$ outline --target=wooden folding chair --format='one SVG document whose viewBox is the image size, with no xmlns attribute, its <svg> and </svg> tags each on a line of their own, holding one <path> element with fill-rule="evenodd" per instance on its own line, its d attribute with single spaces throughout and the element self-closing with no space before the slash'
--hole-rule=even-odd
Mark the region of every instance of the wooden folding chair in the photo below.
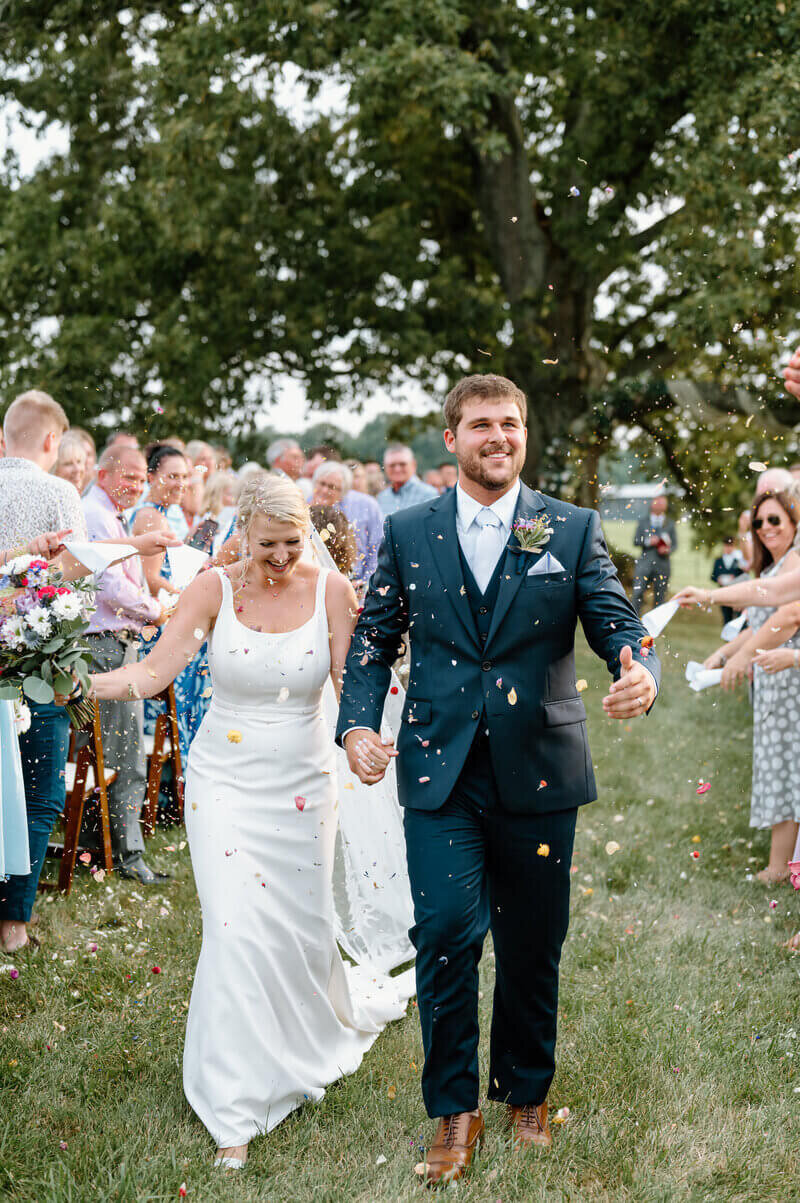
<svg viewBox="0 0 800 1203">
<path fill-rule="evenodd" d="M 148 749 L 148 774 L 146 795 L 143 813 L 143 830 L 146 837 L 154 833 L 156 824 L 159 794 L 164 766 L 169 761 L 172 767 L 173 787 L 180 823 L 184 818 L 184 784 L 174 688 L 172 683 L 154 699 L 165 702 L 165 712 L 159 713 L 156 720 L 152 744 Z M 165 740 L 169 746 L 165 750 Z M 146 744 L 150 743 L 146 736 Z"/>
<path fill-rule="evenodd" d="M 70 743 L 70 760 L 67 765 L 68 774 L 66 803 L 64 812 L 65 834 L 63 844 L 48 844 L 48 854 L 62 859 L 57 883 L 41 882 L 40 889 L 57 889 L 66 894 L 70 891 L 80 844 L 80 835 L 86 803 L 93 793 L 97 791 L 97 803 L 101 825 L 103 866 L 108 873 L 113 872 L 113 864 L 107 789 L 116 777 L 116 772 L 107 772 L 104 764 L 102 736 L 97 702 L 94 702 L 92 721 L 88 726 L 89 740 L 77 750 L 74 736 Z M 68 771 L 74 767 L 74 775 Z"/>
</svg>

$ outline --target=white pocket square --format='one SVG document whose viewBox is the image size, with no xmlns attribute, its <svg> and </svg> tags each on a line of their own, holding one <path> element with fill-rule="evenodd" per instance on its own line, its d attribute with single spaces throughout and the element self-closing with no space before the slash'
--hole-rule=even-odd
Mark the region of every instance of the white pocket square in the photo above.
<svg viewBox="0 0 800 1203">
<path fill-rule="evenodd" d="M 549 552 L 545 552 L 543 556 L 536 561 L 528 570 L 527 575 L 548 574 L 566 571 L 563 566 L 556 557 Z"/>
</svg>

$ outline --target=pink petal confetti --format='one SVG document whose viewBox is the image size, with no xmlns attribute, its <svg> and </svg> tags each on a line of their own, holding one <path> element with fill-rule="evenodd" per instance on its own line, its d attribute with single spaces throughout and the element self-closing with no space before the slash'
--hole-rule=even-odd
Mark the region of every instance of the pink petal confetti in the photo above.
<svg viewBox="0 0 800 1203">
<path fill-rule="evenodd" d="M 9 977 L 13 980 L 17 980 L 19 976 L 19 970 L 15 968 L 11 968 L 9 971 Z"/>
<path fill-rule="evenodd" d="M 95 942 L 89 942 L 86 947 L 88 952 L 92 953 L 98 951 L 98 944 Z"/>
<path fill-rule="evenodd" d="M 66 1151 L 68 1147 L 67 1142 L 63 1141 L 59 1141 L 59 1147 L 61 1151 Z"/>
<path fill-rule="evenodd" d="M 423 776 L 419 778 L 419 782 L 420 784 L 424 784 L 430 782 L 430 777 L 428 776 Z"/>
<path fill-rule="evenodd" d="M 708 792 L 711 788 L 711 784 L 706 782 L 701 781 L 697 789 L 695 794 L 702 795 Z"/>
<path fill-rule="evenodd" d="M 777 909 L 778 905 L 778 904 L 777 900 L 772 899 L 769 903 L 769 909 L 773 911 Z"/>
<path fill-rule="evenodd" d="M 795 890 L 800 890 L 800 861 L 794 861 L 788 863 L 791 883 Z"/>
<path fill-rule="evenodd" d="M 89 864 L 91 861 L 91 853 L 87 851 L 80 854 L 79 859 L 81 863 L 85 864 Z"/>
<path fill-rule="evenodd" d="M 159 966 L 155 965 L 156 966 L 152 966 L 151 971 L 154 975 L 158 975 L 161 973 L 161 969 Z"/>
<path fill-rule="evenodd" d="M 302 812 L 304 809 L 306 802 L 306 797 L 297 794 L 294 798 L 294 802 L 297 809 Z"/>
<path fill-rule="evenodd" d="M 182 1182 L 179 1188 L 179 1197 L 184 1198 L 187 1196 L 187 1186 L 185 1182 Z"/>
<path fill-rule="evenodd" d="M 621 847 L 619 843 L 613 840 L 607 842 L 605 846 L 605 851 L 607 855 L 613 855 L 617 852 L 620 851 Z"/>
</svg>

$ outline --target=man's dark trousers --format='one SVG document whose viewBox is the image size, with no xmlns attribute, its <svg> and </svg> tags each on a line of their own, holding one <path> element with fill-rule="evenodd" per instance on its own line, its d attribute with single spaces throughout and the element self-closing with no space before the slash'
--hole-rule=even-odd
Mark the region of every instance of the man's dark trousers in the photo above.
<svg viewBox="0 0 800 1203">
<path fill-rule="evenodd" d="M 410 879 L 416 920 L 410 934 L 415 947 L 418 1002 L 425 1055 L 422 1088 L 427 1111 L 432 1118 L 475 1109 L 479 1100 L 478 1039 L 478 967 L 487 930 L 491 929 L 495 956 L 495 987 L 491 1036 L 488 1098 L 518 1105 L 545 1100 L 555 1068 L 559 960 L 568 925 L 571 861 L 577 809 L 537 814 L 504 811 L 498 796 L 488 741 L 481 725 L 459 779 L 444 805 L 436 811 L 405 808 L 404 817 Z"/>
</svg>

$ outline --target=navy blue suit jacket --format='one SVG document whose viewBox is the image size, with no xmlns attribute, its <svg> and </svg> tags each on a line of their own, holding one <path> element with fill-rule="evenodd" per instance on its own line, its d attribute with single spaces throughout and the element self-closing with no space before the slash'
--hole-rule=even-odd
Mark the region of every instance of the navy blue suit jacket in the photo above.
<svg viewBox="0 0 800 1203">
<path fill-rule="evenodd" d="M 565 503 L 522 486 L 515 519 L 543 516 L 553 531 L 546 549 L 563 565 L 564 572 L 528 575 L 539 556 L 517 550 L 513 534 L 505 554 L 499 591 L 486 644 L 481 646 L 464 585 L 457 540 L 455 490 L 386 518 L 378 559 L 347 659 L 337 730 L 337 743 L 354 725 L 379 730 L 391 670 L 407 632 L 411 651 L 407 696 L 399 738 L 397 767 L 400 803 L 408 808 L 435 809 L 444 804 L 458 778 L 474 738 L 481 713 L 485 711 L 494 771 L 502 804 L 511 811 L 542 812 L 571 808 L 597 798 L 587 737 L 585 706 L 575 686 L 574 635 L 579 618 L 592 649 L 605 660 L 614 678 L 619 676 L 619 653 L 626 643 L 659 681 L 660 667 L 653 648 L 645 658 L 639 644 L 646 633 L 624 592 L 608 554 L 596 512 Z"/>
</svg>

